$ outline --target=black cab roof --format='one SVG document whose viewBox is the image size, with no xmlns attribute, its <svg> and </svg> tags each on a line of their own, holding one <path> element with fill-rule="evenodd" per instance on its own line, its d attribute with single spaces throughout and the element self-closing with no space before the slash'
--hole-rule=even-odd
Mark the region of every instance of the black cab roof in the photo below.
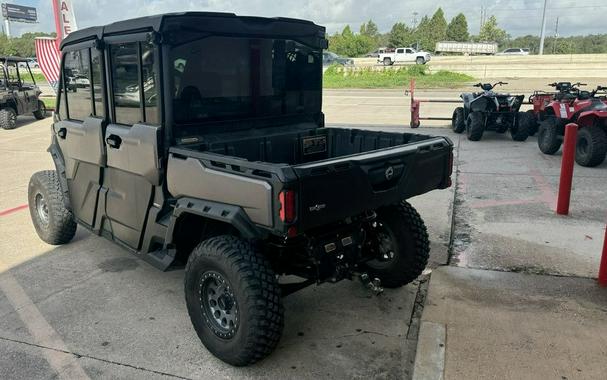
<svg viewBox="0 0 607 380">
<path fill-rule="evenodd" d="M 289 37 L 298 36 L 300 40 L 311 46 L 326 47 L 325 28 L 306 20 L 278 17 L 271 18 L 248 16 L 238 16 L 232 13 L 202 12 L 183 12 L 179 13 L 169 13 L 120 21 L 103 26 L 90 27 L 72 32 L 61 42 L 61 49 L 69 45 L 92 39 L 101 40 L 109 36 L 145 32 L 156 32 L 160 33 L 185 29 L 216 34 L 245 35 L 262 37 L 267 36 L 274 36 Z"/>
</svg>

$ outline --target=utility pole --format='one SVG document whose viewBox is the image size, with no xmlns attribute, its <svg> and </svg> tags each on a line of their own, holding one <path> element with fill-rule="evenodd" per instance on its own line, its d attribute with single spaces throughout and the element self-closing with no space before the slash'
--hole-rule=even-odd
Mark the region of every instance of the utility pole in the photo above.
<svg viewBox="0 0 607 380">
<path fill-rule="evenodd" d="M 547 4 L 548 0 L 544 0 L 543 12 L 542 21 L 542 25 L 540 37 L 539 55 L 543 55 L 544 45 L 545 36 L 546 18 L 546 14 Z"/>
<path fill-rule="evenodd" d="M 416 29 L 418 20 L 417 17 L 419 14 L 418 12 L 413 12 L 412 14 L 413 16 L 412 21 L 414 31 Z"/>
<path fill-rule="evenodd" d="M 553 47 L 553 54 L 556 54 L 558 37 L 559 37 L 558 31 L 559 23 L 559 18 L 558 16 L 556 20 L 555 31 L 555 37 Z"/>
<path fill-rule="evenodd" d="M 480 28 L 481 30 L 484 24 L 485 12 L 485 8 L 482 4 L 481 6 L 480 23 Z"/>
</svg>

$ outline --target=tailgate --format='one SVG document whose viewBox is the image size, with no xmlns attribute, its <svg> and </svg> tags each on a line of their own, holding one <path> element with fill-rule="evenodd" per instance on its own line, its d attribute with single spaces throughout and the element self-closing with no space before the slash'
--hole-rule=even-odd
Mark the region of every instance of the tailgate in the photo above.
<svg viewBox="0 0 607 380">
<path fill-rule="evenodd" d="M 294 171 L 299 178 L 298 199 L 298 226 L 300 231 L 344 220 L 348 217 L 358 215 L 368 210 L 373 210 L 436 189 L 449 188 L 452 159 L 452 142 L 448 139 L 441 136 L 419 142 L 333 159 L 293 166 Z"/>
</svg>

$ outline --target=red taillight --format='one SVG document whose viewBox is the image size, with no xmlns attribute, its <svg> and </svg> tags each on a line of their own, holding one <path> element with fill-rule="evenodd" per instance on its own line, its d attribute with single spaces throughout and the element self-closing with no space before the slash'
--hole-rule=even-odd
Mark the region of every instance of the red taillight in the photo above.
<svg viewBox="0 0 607 380">
<path fill-rule="evenodd" d="M 292 223 L 295 219 L 296 213 L 295 196 L 295 192 L 291 190 L 285 190 L 281 192 L 280 191 L 279 196 L 280 210 L 279 215 L 282 222 L 287 223 Z"/>
</svg>

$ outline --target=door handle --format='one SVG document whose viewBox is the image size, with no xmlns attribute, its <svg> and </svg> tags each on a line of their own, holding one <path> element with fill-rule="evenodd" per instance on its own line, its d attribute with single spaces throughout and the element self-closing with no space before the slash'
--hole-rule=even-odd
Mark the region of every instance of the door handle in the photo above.
<svg viewBox="0 0 607 380">
<path fill-rule="evenodd" d="M 120 137 L 120 136 L 112 134 L 107 137 L 106 140 L 107 145 L 111 148 L 118 149 L 120 146 L 122 142 L 122 140 Z"/>
<path fill-rule="evenodd" d="M 57 133 L 58 137 L 62 139 L 65 139 L 67 134 L 67 130 L 64 126 L 63 128 L 60 128 Z"/>
</svg>

